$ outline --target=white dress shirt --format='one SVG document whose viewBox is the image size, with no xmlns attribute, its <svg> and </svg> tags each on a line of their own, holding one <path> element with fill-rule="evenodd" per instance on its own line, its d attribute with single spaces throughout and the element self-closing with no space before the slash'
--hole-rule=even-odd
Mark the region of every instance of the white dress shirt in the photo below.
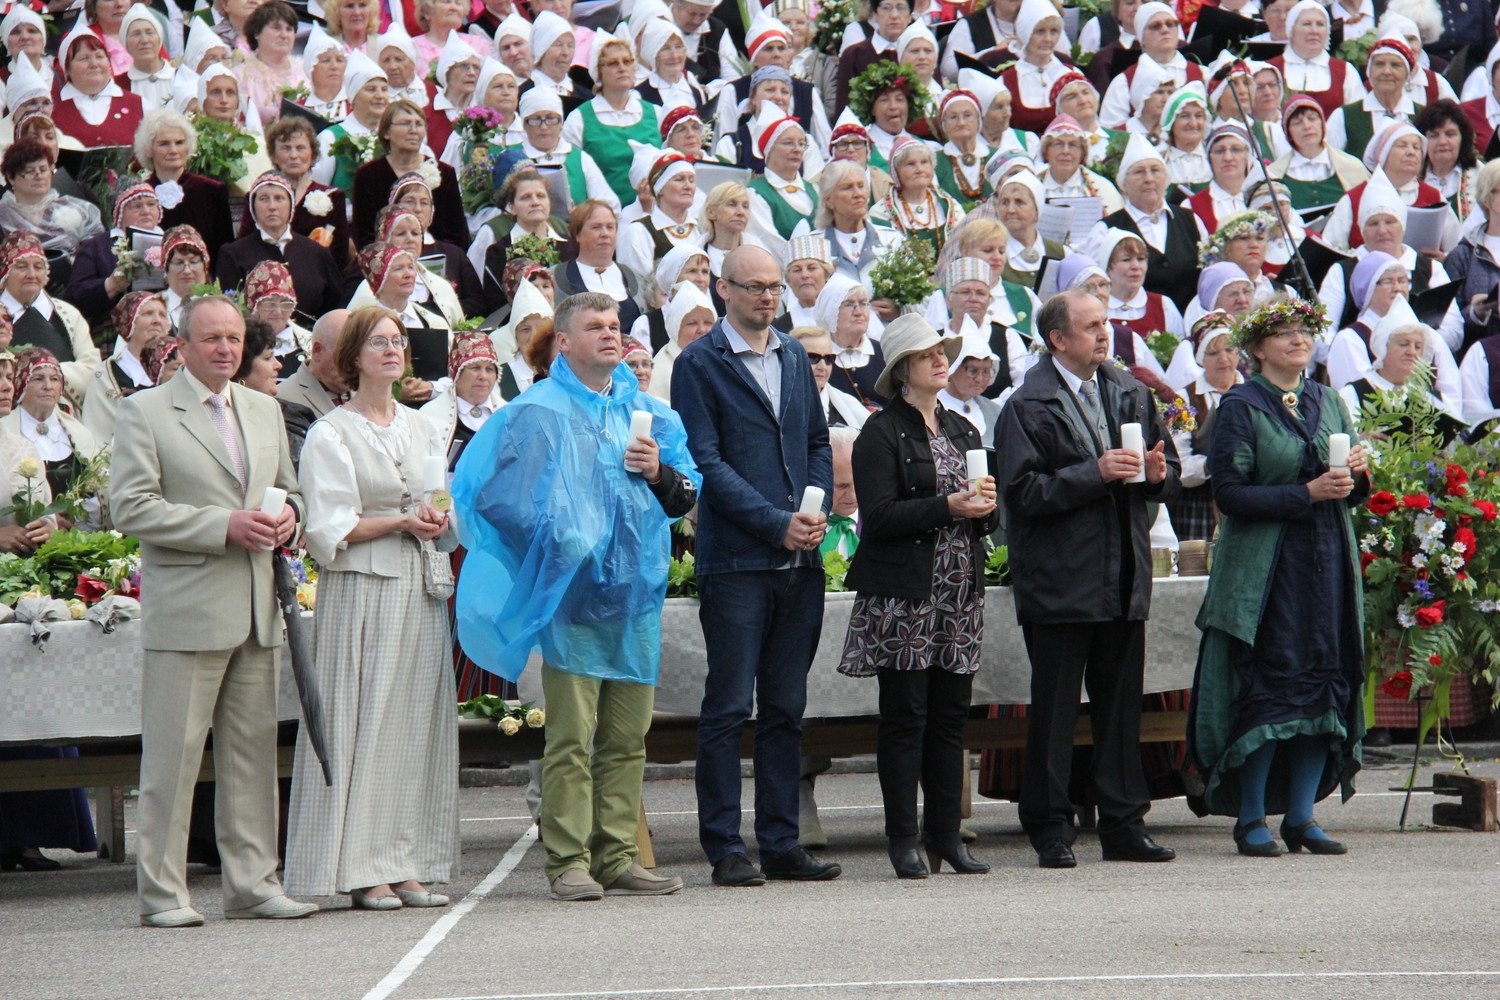
<svg viewBox="0 0 1500 1000">
<path fill-rule="evenodd" d="M 73 452 L 72 442 L 63 428 L 58 412 L 55 407 L 51 416 L 45 422 L 38 422 L 24 407 L 16 406 L 20 416 L 20 431 L 22 436 L 33 443 L 41 460 L 48 462 L 65 461 Z M 45 433 L 40 432 L 45 426 Z"/>
<path fill-rule="evenodd" d="M 1314 93 L 1328 91 L 1332 86 L 1332 76 L 1329 53 L 1325 52 L 1318 53 L 1312 60 L 1303 60 L 1288 43 L 1284 53 L 1284 80 L 1288 90 Z M 1362 100 L 1366 92 L 1354 67 L 1348 65 L 1344 72 L 1342 105 Z"/>
<path fill-rule="evenodd" d="M 109 360 L 119 367 L 124 374 L 131 379 L 133 385 L 139 387 L 147 387 L 155 384 L 145 370 L 140 361 L 129 349 L 122 337 L 117 336 L 114 351 Z"/>
<path fill-rule="evenodd" d="M 1328 150 L 1327 144 L 1315 157 L 1309 158 L 1294 148 L 1286 170 L 1286 176 L 1300 181 L 1311 182 L 1319 182 L 1327 179 L 1335 173 Z"/>
<path fill-rule="evenodd" d="M 657 260 L 653 238 L 644 222 L 633 222 L 621 231 L 615 259 L 640 275 L 645 276 L 653 274 Z M 659 206 L 652 209 L 649 217 L 651 224 L 664 233 L 672 246 L 688 245 L 701 246 L 704 241 L 704 234 L 689 211 L 685 224 L 680 225 L 664 213 Z M 685 235 L 678 235 L 671 230 L 683 228 L 687 229 Z"/>
<path fill-rule="evenodd" d="M 1363 110 L 1370 112 L 1372 118 L 1373 134 L 1378 136 L 1389 124 L 1409 121 L 1416 115 L 1416 107 L 1411 97 L 1403 93 L 1394 110 L 1387 110 L 1373 92 L 1365 95 L 1360 103 Z M 1344 107 L 1339 107 L 1329 116 L 1326 129 L 1326 142 L 1328 146 L 1349 152 L 1353 155 L 1362 156 L 1363 150 L 1347 150 L 1347 131 Z"/>
<path fill-rule="evenodd" d="M 595 266 L 578 261 L 577 264 L 583 284 L 590 292 L 600 292 L 609 295 L 617 301 L 623 302 L 628 296 L 622 273 L 618 265 L 612 262 L 601 271 Z"/>
<path fill-rule="evenodd" d="M 628 94 L 625 109 L 616 109 L 601 95 L 594 96 L 588 103 L 601 124 L 616 127 L 629 127 L 638 124 L 644 115 L 643 102 L 633 91 Z M 579 107 L 568 114 L 562 128 L 561 138 L 566 143 L 581 148 L 585 148 L 583 111 Z"/>
<path fill-rule="evenodd" d="M 72 100 L 84 121 L 93 126 L 99 126 L 108 116 L 112 98 L 122 97 L 124 92 L 117 84 L 111 81 L 97 94 L 92 96 L 86 95 L 70 83 L 64 84 L 59 93 L 59 100 Z"/>
</svg>

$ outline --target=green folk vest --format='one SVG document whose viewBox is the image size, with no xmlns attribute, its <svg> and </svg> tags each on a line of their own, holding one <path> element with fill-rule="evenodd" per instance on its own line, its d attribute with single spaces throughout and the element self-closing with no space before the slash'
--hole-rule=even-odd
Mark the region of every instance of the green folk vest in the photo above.
<svg viewBox="0 0 1500 1000">
<path fill-rule="evenodd" d="M 939 187 L 957 201 L 966 212 L 970 211 L 978 204 L 988 199 L 993 192 L 992 186 L 981 170 L 981 189 L 977 194 L 966 190 L 963 185 L 962 176 L 955 166 L 951 154 L 939 153 L 935 155 L 936 165 L 936 177 Z"/>
<path fill-rule="evenodd" d="M 1289 176 L 1278 178 L 1279 182 L 1286 185 L 1294 208 L 1302 210 L 1336 204 L 1346 192 L 1336 172 L 1324 180 L 1315 182 L 1298 180 Z"/>
<path fill-rule="evenodd" d="M 591 101 L 580 105 L 578 111 L 583 121 L 583 146 L 587 148 L 610 186 L 622 203 L 628 205 L 636 200 L 636 194 L 629 180 L 629 170 L 633 154 L 629 139 L 654 147 L 661 144 L 656 107 L 643 101 L 639 103 L 642 114 L 641 121 L 629 126 L 604 125 L 600 122 Z"/>
<path fill-rule="evenodd" d="M 807 216 L 801 214 L 786 202 L 779 191 L 762 175 L 757 175 L 747 185 L 749 189 L 757 193 L 764 199 L 771 211 L 773 223 L 779 235 L 784 239 L 790 240 L 797 223 L 805 220 L 811 225 L 819 207 L 819 198 L 816 190 L 804 180 L 800 182 L 804 190 L 811 198 L 813 206 L 812 212 Z"/>
</svg>

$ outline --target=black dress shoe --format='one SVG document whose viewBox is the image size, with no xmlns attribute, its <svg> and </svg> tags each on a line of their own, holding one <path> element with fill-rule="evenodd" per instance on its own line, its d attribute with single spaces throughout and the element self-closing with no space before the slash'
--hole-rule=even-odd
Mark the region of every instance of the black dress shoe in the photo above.
<svg viewBox="0 0 1500 1000">
<path fill-rule="evenodd" d="M 1155 844 L 1150 837 L 1143 834 L 1139 838 L 1128 842 L 1102 845 L 1102 855 L 1104 861 L 1124 861 L 1148 863 L 1168 862 L 1174 860 L 1176 855 L 1174 850 Z"/>
<path fill-rule="evenodd" d="M 1260 843 L 1248 843 L 1246 837 L 1253 830 L 1267 828 L 1263 818 L 1247 824 L 1236 824 L 1233 830 L 1233 838 L 1239 854 L 1249 857 L 1278 857 L 1285 853 L 1281 846 L 1273 839 Z"/>
<path fill-rule="evenodd" d="M 1068 869 L 1077 867 L 1076 857 L 1070 846 L 1060 839 L 1053 838 L 1043 842 L 1037 849 L 1039 867 L 1053 869 Z"/>
<path fill-rule="evenodd" d="M 1311 853 L 1317 855 L 1342 855 L 1347 853 L 1347 847 L 1343 843 L 1327 838 L 1326 834 L 1320 838 L 1310 838 L 1305 835 L 1311 829 L 1322 830 L 1313 819 L 1296 826 L 1289 826 L 1284 818 L 1280 828 L 1281 835 L 1291 853 L 1300 853 L 1304 847 Z"/>
<path fill-rule="evenodd" d="M 889 838 L 888 855 L 898 879 L 927 879 L 930 874 L 928 867 L 923 861 L 918 849 L 918 838 L 914 836 Z"/>
<path fill-rule="evenodd" d="M 928 857 L 928 864 L 934 873 L 939 872 L 944 861 L 957 874 L 982 874 L 990 871 L 990 866 L 974 857 L 957 831 L 943 835 L 931 835 L 923 838 Z"/>
<path fill-rule="evenodd" d="M 806 881 L 824 881 L 838 878 L 842 873 L 841 866 L 834 862 L 817 860 L 799 845 L 778 856 L 762 861 L 762 871 L 766 879 L 775 880 Z"/>
<path fill-rule="evenodd" d="M 51 871 L 58 870 L 61 866 L 58 861 L 43 856 L 37 849 L 28 847 L 17 851 L 0 854 L 0 871 L 10 871 L 18 868 L 24 871 Z"/>
<path fill-rule="evenodd" d="M 764 885 L 766 878 L 760 871 L 751 864 L 747 856 L 742 853 L 734 853 L 723 858 L 713 866 L 712 880 L 715 885 L 730 887 L 751 887 Z"/>
</svg>

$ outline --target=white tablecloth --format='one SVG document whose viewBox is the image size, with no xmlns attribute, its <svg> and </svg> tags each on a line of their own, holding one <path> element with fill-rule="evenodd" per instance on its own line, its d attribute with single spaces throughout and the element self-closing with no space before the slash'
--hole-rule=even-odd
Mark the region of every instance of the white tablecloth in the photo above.
<svg viewBox="0 0 1500 1000">
<path fill-rule="evenodd" d="M 1145 692 L 1149 693 L 1191 688 L 1200 634 L 1194 623 L 1207 585 L 1207 577 L 1158 579 L 1154 581 L 1151 618 L 1147 624 Z M 808 678 L 807 719 L 878 715 L 876 679 L 850 678 L 835 671 L 843 649 L 854 593 L 827 594 L 822 634 Z M 974 681 L 974 704 L 1029 704 L 1030 666 L 1015 614 L 1011 589 L 990 587 L 986 590 L 983 664 Z M 696 715 L 700 710 L 706 676 L 705 650 L 696 600 L 666 600 L 662 622 L 663 650 L 655 707 L 658 712 Z"/>
<path fill-rule="evenodd" d="M 140 621 L 125 622 L 106 636 L 95 623 L 80 621 L 50 623 L 51 637 L 42 650 L 32 644 L 30 625 L 12 624 L 0 625 L 0 684 L 6 693 L 0 700 L 0 742 L 85 737 L 133 736 L 141 732 L 142 645 Z M 279 719 L 296 719 L 300 714 L 295 686 L 287 659 L 283 654 L 278 709 Z"/>
</svg>

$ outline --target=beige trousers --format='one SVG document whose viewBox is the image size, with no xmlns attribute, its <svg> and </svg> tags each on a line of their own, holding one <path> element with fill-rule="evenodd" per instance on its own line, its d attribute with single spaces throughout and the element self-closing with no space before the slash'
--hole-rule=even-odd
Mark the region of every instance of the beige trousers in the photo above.
<svg viewBox="0 0 1500 1000">
<path fill-rule="evenodd" d="M 138 907 L 142 915 L 191 906 L 186 880 L 186 853 L 193 788 L 199 774 L 207 731 L 212 724 L 216 783 L 216 840 L 222 860 L 223 907 L 227 910 L 247 908 L 282 893 L 277 877 L 277 813 L 276 754 L 279 651 L 248 642 L 233 650 L 186 652 L 145 650 L 142 695 L 142 757 L 137 821 Z"/>
</svg>

